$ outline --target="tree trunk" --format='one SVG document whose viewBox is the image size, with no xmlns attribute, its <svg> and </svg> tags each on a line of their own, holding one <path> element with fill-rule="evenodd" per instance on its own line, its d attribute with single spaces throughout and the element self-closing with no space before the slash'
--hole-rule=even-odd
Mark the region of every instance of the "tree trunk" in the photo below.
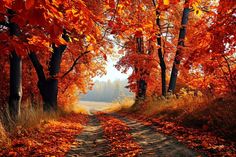
<svg viewBox="0 0 236 157">
<path fill-rule="evenodd" d="M 138 99 L 145 99 L 146 95 L 147 85 L 146 81 L 142 78 L 140 79 L 137 81 L 137 87 L 138 89 L 136 97 Z M 144 45 L 143 40 L 140 36 L 140 38 L 137 38 L 137 49 L 139 54 L 143 54 L 144 52 Z M 137 69 L 136 67 L 136 71 L 139 72 L 140 72 L 141 77 L 143 77 L 144 74 L 145 76 L 145 71 L 144 73 L 143 69 Z"/>
<path fill-rule="evenodd" d="M 9 110 L 10 116 L 15 122 L 20 116 L 20 107 L 22 95 L 22 61 L 21 57 L 16 54 L 15 50 L 14 49 L 11 53 L 10 58 L 10 87 L 9 106 Z M 20 34 L 20 30 L 18 26 L 18 25 L 11 21 L 15 14 L 12 10 L 8 9 L 7 11 L 9 15 L 8 18 L 9 22 L 7 25 L 7 26 L 9 29 L 9 35 L 12 36 L 19 36 Z"/>
<path fill-rule="evenodd" d="M 47 112 L 54 111 L 58 110 L 57 109 L 57 102 L 58 86 L 58 80 L 56 79 L 47 79 L 49 80 L 42 81 L 38 81 L 38 87 L 43 100 L 43 110 Z"/>
<path fill-rule="evenodd" d="M 58 84 L 58 80 L 56 79 L 46 79 L 43 69 L 43 68 L 36 55 L 34 52 L 30 52 L 29 56 L 31 61 L 33 64 L 37 74 L 38 78 L 38 87 L 43 100 L 43 110 L 49 112 L 49 111 L 53 111 L 57 110 L 57 100 Z"/>
<path fill-rule="evenodd" d="M 43 69 L 43 68 L 36 55 L 33 51 L 29 55 L 30 58 L 32 63 L 33 63 L 35 69 L 38 76 L 38 87 L 43 100 L 43 110 L 48 112 L 52 111 L 56 111 L 58 107 L 57 103 L 58 89 L 58 80 L 56 77 L 60 70 L 60 66 L 63 52 L 65 51 L 66 47 L 66 45 L 61 45 L 57 47 L 56 48 L 55 44 L 52 44 L 53 51 L 52 55 L 50 59 L 49 66 L 49 70 L 50 78 L 46 79 Z M 65 41 L 69 41 L 69 37 L 66 34 L 65 30 L 64 29 L 63 35 L 64 36 L 62 36 Z"/>
<path fill-rule="evenodd" d="M 11 117 L 14 121 L 18 119 L 20 115 L 20 107 L 22 95 L 22 61 L 21 57 L 18 56 L 14 50 L 11 54 L 10 59 L 10 88 L 9 105 L 9 109 L 10 115 Z"/>
<path fill-rule="evenodd" d="M 160 33 L 157 34 L 157 43 L 160 47 L 158 49 L 158 55 L 160 63 L 161 70 L 162 90 L 162 94 L 165 98 L 166 94 L 166 65 L 165 63 L 163 54 L 162 49 L 161 34 L 161 30 Z M 157 19 L 156 17 L 156 23 L 159 28 L 160 29 L 161 29 L 160 20 L 160 13 L 157 9 L 156 12 Z M 153 1 L 154 6 L 156 6 L 155 2 Z"/>
<path fill-rule="evenodd" d="M 55 44 L 52 44 L 53 51 L 52 56 L 50 59 L 49 66 L 49 70 L 50 78 L 46 80 L 45 85 L 45 86 L 41 88 L 39 83 L 38 85 L 41 89 L 43 93 L 42 95 L 44 95 L 44 100 L 45 106 L 44 110 L 48 110 L 52 111 L 52 110 L 56 111 L 58 107 L 57 101 L 58 91 L 58 81 L 57 77 L 56 77 L 60 70 L 60 66 L 62 58 L 62 56 L 67 46 L 65 45 L 61 45 L 57 47 L 56 48 Z M 63 30 L 62 38 L 67 42 L 69 41 L 69 37 L 67 34 L 66 30 Z"/>
<path fill-rule="evenodd" d="M 49 64 L 49 73 L 51 77 L 55 77 L 59 72 L 60 71 L 60 67 L 62 56 L 63 53 L 66 48 L 66 45 L 61 45 L 57 47 L 56 48 L 55 44 L 52 45 L 53 51 L 52 56 L 51 56 Z"/>
<path fill-rule="evenodd" d="M 181 26 L 179 34 L 178 44 L 176 54 L 175 56 L 173 65 L 171 73 L 171 77 L 170 79 L 168 92 L 169 92 L 173 93 L 175 89 L 176 85 L 177 78 L 179 65 L 180 65 L 181 57 L 182 48 L 184 47 L 184 41 L 186 34 L 186 26 L 187 24 L 190 11 L 191 10 L 187 7 L 185 7 L 183 11 L 182 19 L 181 24 Z M 189 1 L 185 1 L 185 4 L 189 3 L 187 2 Z"/>
<path fill-rule="evenodd" d="M 147 84 L 145 80 L 141 79 L 138 81 L 138 93 L 137 98 L 140 99 L 145 99 L 146 95 Z"/>
</svg>

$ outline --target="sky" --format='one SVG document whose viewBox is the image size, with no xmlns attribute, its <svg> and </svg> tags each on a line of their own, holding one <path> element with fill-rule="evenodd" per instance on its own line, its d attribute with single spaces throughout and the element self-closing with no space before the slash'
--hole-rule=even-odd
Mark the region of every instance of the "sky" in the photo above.
<svg viewBox="0 0 236 157">
<path fill-rule="evenodd" d="M 121 54 L 118 54 L 119 47 L 114 41 L 113 45 L 113 47 L 114 45 L 113 50 L 116 55 L 114 56 L 109 56 L 108 54 L 107 59 L 107 63 L 106 68 L 107 74 L 102 76 L 103 77 L 98 77 L 98 76 L 94 78 L 94 81 L 105 81 L 112 80 L 110 81 L 121 80 L 126 80 L 132 72 L 132 71 L 130 68 L 127 72 L 127 74 L 122 73 L 115 68 L 114 65 L 116 65 L 116 64 L 122 56 Z M 109 38 L 112 40 L 116 40 L 113 38 L 114 37 L 110 35 Z"/>
<path fill-rule="evenodd" d="M 124 80 L 128 78 L 128 77 L 131 73 L 132 72 L 130 68 L 130 70 L 128 70 L 127 74 L 122 73 L 115 68 L 114 66 L 119 59 L 120 58 L 114 59 L 112 58 L 111 60 L 111 57 L 108 57 L 107 66 L 106 65 L 107 74 L 101 77 L 102 78 L 98 77 L 96 77 L 95 76 L 94 81 L 105 81 L 112 80 L 110 81 L 120 80 Z"/>
</svg>

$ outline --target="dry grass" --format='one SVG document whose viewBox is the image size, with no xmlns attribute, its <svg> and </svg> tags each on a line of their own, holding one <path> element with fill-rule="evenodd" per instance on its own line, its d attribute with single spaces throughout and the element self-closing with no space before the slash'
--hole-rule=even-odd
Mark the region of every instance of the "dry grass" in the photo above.
<svg viewBox="0 0 236 157">
<path fill-rule="evenodd" d="M 110 106 L 105 110 L 103 112 L 107 113 L 111 113 L 120 111 L 129 110 L 132 106 L 134 103 L 134 99 L 131 97 L 127 97 L 120 99 L 112 102 Z"/>
<path fill-rule="evenodd" d="M 3 145 L 9 145 L 10 143 L 9 134 L 10 129 L 11 131 L 14 125 L 13 121 L 10 120 L 8 112 L 6 112 L 2 107 L 0 110 L 0 148 Z"/>
<path fill-rule="evenodd" d="M 29 109 L 26 109 L 22 110 L 21 116 L 19 120 L 16 124 L 17 126 L 21 126 L 22 128 L 26 128 L 33 127 L 37 125 L 43 120 L 48 121 L 46 120 L 57 119 L 62 113 L 62 111 L 53 112 L 47 113 L 48 112 L 43 112 L 43 110 L 38 108 L 33 108 Z"/>
<path fill-rule="evenodd" d="M 174 111 L 180 113 L 190 113 L 196 110 L 196 108 L 199 108 L 203 106 L 205 102 L 206 103 L 209 103 L 210 100 L 204 97 L 198 97 L 188 96 L 184 96 L 186 97 L 176 98 L 172 98 L 166 99 L 161 97 L 155 98 L 149 98 L 144 102 L 142 102 L 142 105 L 145 109 L 143 113 L 144 114 L 150 116 L 156 114 L 161 114 L 167 112 L 168 112 L 169 115 L 171 111 Z"/>
<path fill-rule="evenodd" d="M 123 109 L 127 109 L 131 107 L 132 107 L 132 106 L 134 103 L 134 98 L 132 97 L 127 97 L 119 101 L 119 103 L 122 107 Z"/>
<path fill-rule="evenodd" d="M 4 144 L 5 146 L 11 144 L 11 141 L 9 137 L 16 132 L 20 130 L 25 130 L 25 129 L 34 127 L 39 124 L 43 121 L 47 121 L 51 120 L 56 119 L 61 115 L 65 113 L 64 112 L 60 110 L 56 112 L 52 113 L 54 112 L 47 113 L 43 112 L 42 108 L 38 107 L 34 108 L 29 106 L 33 105 L 31 104 L 27 101 L 21 106 L 25 106 L 21 109 L 21 115 L 17 122 L 13 122 L 9 116 L 9 113 L 5 110 L 0 110 L 0 147 Z"/>
<path fill-rule="evenodd" d="M 236 141 L 235 133 L 236 135 L 236 96 L 229 96 L 222 98 L 209 98 L 202 96 L 195 96 L 191 94 L 187 94 L 179 98 L 173 97 L 166 99 L 161 97 L 155 98 L 149 98 L 143 102 L 139 102 L 135 104 L 132 110 L 133 111 L 140 115 L 144 115 L 148 117 L 153 117 L 158 118 L 162 120 L 169 121 L 173 121 L 181 125 L 188 127 L 205 129 L 216 133 L 221 136 Z"/>
<path fill-rule="evenodd" d="M 8 138 L 7 133 L 2 125 L 1 120 L 0 123 L 0 147 L 4 144 L 9 143 L 10 142 Z"/>
</svg>

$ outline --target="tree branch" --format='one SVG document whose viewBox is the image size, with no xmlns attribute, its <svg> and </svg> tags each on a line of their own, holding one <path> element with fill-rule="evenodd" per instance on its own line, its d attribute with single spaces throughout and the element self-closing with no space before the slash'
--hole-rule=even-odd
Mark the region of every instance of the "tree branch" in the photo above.
<svg viewBox="0 0 236 157">
<path fill-rule="evenodd" d="M 36 56 L 35 52 L 30 52 L 28 55 L 35 69 L 38 76 L 38 79 L 41 81 L 45 81 L 46 79 L 43 69 L 43 67 L 39 61 L 37 55 Z"/>
<path fill-rule="evenodd" d="M 91 51 L 86 51 L 82 53 L 77 57 L 72 65 L 68 71 L 63 74 L 61 78 L 63 78 L 72 71 L 74 67 L 78 64 L 79 59 L 80 59 L 85 55 Z"/>
</svg>

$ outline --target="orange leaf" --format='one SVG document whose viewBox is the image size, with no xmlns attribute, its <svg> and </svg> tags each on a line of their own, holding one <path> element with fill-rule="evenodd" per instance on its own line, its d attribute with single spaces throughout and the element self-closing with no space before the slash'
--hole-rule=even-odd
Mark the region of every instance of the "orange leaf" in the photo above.
<svg viewBox="0 0 236 157">
<path fill-rule="evenodd" d="M 8 155 L 13 157 L 17 156 L 17 152 L 10 151 L 8 154 Z"/>
<path fill-rule="evenodd" d="M 28 10 L 33 7 L 33 6 L 35 2 L 34 0 L 26 0 L 25 5 L 26 9 Z"/>
<path fill-rule="evenodd" d="M 169 0 L 163 0 L 163 4 L 165 5 L 169 5 Z"/>
</svg>

